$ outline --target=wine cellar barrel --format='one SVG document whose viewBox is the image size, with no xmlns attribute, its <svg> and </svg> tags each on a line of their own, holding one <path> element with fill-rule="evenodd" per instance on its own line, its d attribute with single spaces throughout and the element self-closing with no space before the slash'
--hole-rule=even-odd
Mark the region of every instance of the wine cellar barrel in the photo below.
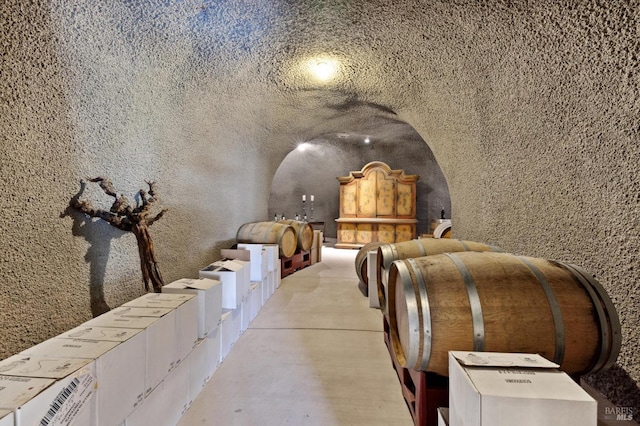
<svg viewBox="0 0 640 426">
<path fill-rule="evenodd" d="M 389 273 L 389 321 L 391 346 L 402 367 L 448 375 L 448 362 L 447 355 L 449 350 L 537 353 L 559 364 L 561 369 L 571 375 L 581 375 L 607 369 L 614 363 L 620 350 L 621 332 L 617 312 L 603 287 L 588 273 L 577 266 L 544 259 L 489 252 L 459 252 L 393 261 Z"/>
<path fill-rule="evenodd" d="M 313 229 L 309 223 L 303 221 L 291 220 L 286 219 L 284 220 L 280 220 L 276 223 L 286 224 L 290 226 L 295 230 L 297 237 L 297 246 L 298 250 L 306 251 L 311 249 L 313 241 Z"/>
<path fill-rule="evenodd" d="M 377 281 L 378 295 L 381 309 L 386 315 L 388 311 L 386 304 L 387 282 L 389 268 L 393 261 L 401 259 L 414 258 L 452 252 L 477 251 L 487 251 L 502 252 L 503 250 L 497 247 L 478 242 L 454 239 L 447 239 L 422 238 L 393 244 L 381 245 L 378 249 L 376 273 L 377 271 Z"/>
<path fill-rule="evenodd" d="M 255 222 L 242 225 L 237 232 L 236 238 L 239 243 L 274 244 L 279 244 L 279 252 L 281 257 L 290 257 L 294 255 L 297 247 L 297 235 L 295 229 L 291 226 L 283 223 L 271 222 Z"/>
<path fill-rule="evenodd" d="M 450 221 L 441 224 L 437 226 L 433 232 L 433 238 L 439 239 L 440 238 L 451 238 L 451 232 L 452 225 Z"/>
<path fill-rule="evenodd" d="M 358 252 L 355 259 L 355 264 L 356 272 L 360 281 L 360 282 L 364 284 L 364 288 L 368 288 L 368 284 L 367 261 L 367 256 L 368 252 L 376 250 L 385 243 L 379 242 L 369 242 L 364 245 Z"/>
</svg>

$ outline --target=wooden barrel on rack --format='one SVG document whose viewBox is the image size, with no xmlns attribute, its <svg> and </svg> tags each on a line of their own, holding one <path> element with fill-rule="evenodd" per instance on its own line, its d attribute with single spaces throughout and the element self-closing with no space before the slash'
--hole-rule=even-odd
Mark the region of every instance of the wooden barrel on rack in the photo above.
<svg viewBox="0 0 640 426">
<path fill-rule="evenodd" d="M 292 257 L 295 253 L 297 245 L 297 235 L 295 229 L 287 224 L 274 222 L 255 222 L 242 225 L 237 232 L 236 238 L 239 243 L 272 244 L 278 244 L 279 248 L 280 257 Z"/>
<path fill-rule="evenodd" d="M 452 252 L 477 251 L 489 251 L 502 252 L 503 250 L 498 247 L 478 242 L 454 239 L 448 239 L 423 238 L 392 244 L 381 245 L 378 249 L 376 272 L 378 294 L 380 306 L 383 313 L 388 314 L 388 310 L 386 306 L 387 281 L 389 269 L 393 261 L 401 259 L 420 257 Z"/>
<path fill-rule="evenodd" d="M 367 261 L 368 253 L 371 251 L 377 250 L 381 245 L 386 244 L 381 242 L 369 242 L 359 249 L 358 253 L 356 254 L 355 263 L 356 272 L 360 281 L 361 285 L 358 286 L 362 289 L 360 290 L 366 289 L 366 293 L 365 296 L 368 296 L 368 282 L 369 280 L 367 270 Z"/>
<path fill-rule="evenodd" d="M 311 249 L 313 241 L 313 229 L 308 222 L 293 220 L 280 220 L 276 223 L 286 224 L 292 227 L 296 231 L 297 239 L 297 247 L 299 250 L 306 251 Z"/>
<path fill-rule="evenodd" d="M 460 252 L 394 261 L 389 270 L 389 331 L 391 344 L 398 361 L 404 367 L 448 376 L 448 350 L 537 353 L 558 364 L 562 370 L 572 375 L 581 375 L 609 368 L 615 361 L 620 350 L 621 334 L 617 312 L 603 287 L 588 273 L 578 266 L 544 259 L 489 252 Z"/>
</svg>

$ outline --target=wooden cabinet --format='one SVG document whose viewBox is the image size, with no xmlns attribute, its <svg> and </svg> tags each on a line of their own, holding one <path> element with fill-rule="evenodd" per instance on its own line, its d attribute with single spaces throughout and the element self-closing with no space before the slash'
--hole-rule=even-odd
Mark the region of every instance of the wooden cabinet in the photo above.
<svg viewBox="0 0 640 426">
<path fill-rule="evenodd" d="M 405 175 L 403 170 L 393 170 L 386 164 L 382 162 L 372 162 L 365 165 L 361 171 L 353 171 L 347 176 L 337 178 L 340 183 L 340 218 L 336 219 L 337 225 L 337 248 L 358 248 L 369 242 L 380 241 L 378 242 L 393 243 L 413 239 L 416 235 L 416 181 L 420 179 L 418 175 Z"/>
</svg>

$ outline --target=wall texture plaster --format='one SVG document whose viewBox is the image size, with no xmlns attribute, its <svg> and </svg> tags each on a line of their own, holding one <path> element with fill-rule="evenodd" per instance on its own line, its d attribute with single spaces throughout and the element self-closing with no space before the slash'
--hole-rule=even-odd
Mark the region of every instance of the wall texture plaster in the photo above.
<svg viewBox="0 0 640 426">
<path fill-rule="evenodd" d="M 573 262 L 594 273 L 613 298 L 623 325 L 623 349 L 613 370 L 587 379 L 620 406 L 631 406 L 640 414 L 638 383 L 640 379 L 640 313 L 638 253 L 640 226 L 638 31 L 640 27 L 640 6 L 634 1 L 377 1 L 127 1 L 6 0 L 0 3 L 0 138 L 0 232 L 0 357 L 6 357 L 91 318 L 91 299 L 102 295 L 112 308 L 143 292 L 134 237 L 66 211 L 68 200 L 78 192 L 80 178 L 105 174 L 123 193 L 132 195 L 149 179 L 158 180 L 159 205 L 171 210 L 151 229 L 166 282 L 193 275 L 232 243 L 241 223 L 268 219 L 272 182 L 278 167 L 296 143 L 342 132 L 366 134 L 373 128 L 372 115 L 409 124 L 429 146 L 445 177 L 450 194 L 455 237 L 488 242 L 515 253 Z M 302 63 L 320 53 L 342 60 L 337 80 L 322 84 L 307 77 Z M 83 196 L 108 204 L 100 192 L 91 186 Z"/>
</svg>

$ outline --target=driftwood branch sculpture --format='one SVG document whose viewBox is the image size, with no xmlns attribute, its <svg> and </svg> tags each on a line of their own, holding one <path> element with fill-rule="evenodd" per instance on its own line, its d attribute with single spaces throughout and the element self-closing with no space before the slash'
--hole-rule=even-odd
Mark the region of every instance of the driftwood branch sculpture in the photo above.
<svg viewBox="0 0 640 426">
<path fill-rule="evenodd" d="M 149 187 L 148 192 L 143 189 L 139 190 L 138 195 L 139 201 L 133 207 L 126 197 L 115 190 L 110 180 L 102 177 L 87 179 L 98 184 L 105 193 L 115 199 L 109 211 L 95 208 L 90 202 L 82 201 L 77 198 L 72 199 L 70 203 L 71 207 L 89 216 L 104 220 L 114 227 L 126 232 L 131 232 L 135 235 L 138 246 L 144 285 L 146 290 L 150 291 L 150 283 L 155 293 L 159 293 L 164 284 L 160 272 L 154 251 L 153 242 L 148 228 L 164 215 L 167 209 L 162 210 L 154 216 L 150 216 L 152 205 L 156 202 L 154 186 L 156 181 L 146 181 Z"/>
</svg>

